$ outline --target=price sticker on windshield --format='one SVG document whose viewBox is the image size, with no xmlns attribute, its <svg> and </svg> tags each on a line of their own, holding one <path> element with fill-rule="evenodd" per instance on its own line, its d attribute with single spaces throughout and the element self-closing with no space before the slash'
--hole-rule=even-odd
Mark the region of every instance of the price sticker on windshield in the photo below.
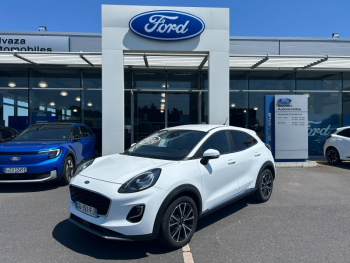
<svg viewBox="0 0 350 263">
<path fill-rule="evenodd" d="M 154 136 L 156 137 L 150 137 L 145 139 L 140 142 L 141 145 L 149 145 L 157 143 L 162 139 L 158 136 Z"/>
</svg>

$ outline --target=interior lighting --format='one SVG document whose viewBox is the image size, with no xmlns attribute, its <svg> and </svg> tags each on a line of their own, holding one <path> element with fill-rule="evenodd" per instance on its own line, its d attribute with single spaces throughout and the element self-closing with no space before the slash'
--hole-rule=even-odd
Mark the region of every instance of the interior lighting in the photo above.
<svg viewBox="0 0 350 263">
<path fill-rule="evenodd" d="M 12 88 L 15 87 L 16 87 L 16 83 L 14 81 L 10 81 L 9 83 L 8 81 L 8 86 Z"/>
<path fill-rule="evenodd" d="M 81 100 L 79 96 L 78 95 L 75 99 L 76 101 L 80 101 Z"/>
<path fill-rule="evenodd" d="M 258 111 L 258 107 L 254 107 L 255 112 L 257 109 Z"/>
<path fill-rule="evenodd" d="M 246 110 L 242 111 L 245 113 L 246 113 Z"/>
<path fill-rule="evenodd" d="M 164 106 L 161 106 L 160 109 L 163 110 L 164 110 Z"/>
<path fill-rule="evenodd" d="M 165 93 L 161 93 L 161 97 L 165 97 Z"/>
<path fill-rule="evenodd" d="M 61 91 L 60 94 L 62 96 L 68 96 L 68 92 L 66 91 Z"/>
<path fill-rule="evenodd" d="M 162 104 L 159 106 L 164 107 L 165 107 L 165 104 Z"/>
<path fill-rule="evenodd" d="M 78 110 L 77 109 L 73 109 L 73 112 L 77 112 Z"/>
<path fill-rule="evenodd" d="M 159 111 L 162 113 L 164 113 L 164 110 Z"/>
<path fill-rule="evenodd" d="M 307 95 L 305 96 L 310 97 L 310 94 L 309 93 L 305 93 L 302 95 Z"/>
<path fill-rule="evenodd" d="M 231 107 L 235 107 L 237 105 L 233 103 L 232 102 Z"/>
<path fill-rule="evenodd" d="M 50 104 L 50 106 L 55 106 L 55 102 L 51 101 Z"/>
<path fill-rule="evenodd" d="M 48 86 L 47 82 L 43 80 L 41 80 L 38 84 L 39 87 L 42 88 L 47 88 Z"/>
<path fill-rule="evenodd" d="M 87 105 L 88 106 L 90 107 L 93 106 L 92 102 L 88 102 Z"/>
<path fill-rule="evenodd" d="M 165 99 L 161 99 L 161 102 L 164 103 L 165 103 Z"/>
</svg>

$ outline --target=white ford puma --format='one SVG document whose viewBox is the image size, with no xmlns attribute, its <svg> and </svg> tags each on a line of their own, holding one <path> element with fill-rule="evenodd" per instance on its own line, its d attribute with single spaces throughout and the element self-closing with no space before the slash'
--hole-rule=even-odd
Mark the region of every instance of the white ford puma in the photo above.
<svg viewBox="0 0 350 263">
<path fill-rule="evenodd" d="M 84 229 L 106 239 L 123 240 L 144 240 L 158 238 L 165 245 L 172 248 L 180 248 L 187 244 L 193 235 L 199 218 L 245 196 L 253 194 L 258 201 L 265 202 L 271 197 L 275 175 L 275 166 L 271 152 L 257 136 L 254 131 L 236 127 L 213 125 L 185 125 L 162 130 L 151 135 L 133 146 L 123 153 L 102 157 L 87 162 L 79 167 L 70 183 L 71 212 L 70 221 Z"/>
</svg>

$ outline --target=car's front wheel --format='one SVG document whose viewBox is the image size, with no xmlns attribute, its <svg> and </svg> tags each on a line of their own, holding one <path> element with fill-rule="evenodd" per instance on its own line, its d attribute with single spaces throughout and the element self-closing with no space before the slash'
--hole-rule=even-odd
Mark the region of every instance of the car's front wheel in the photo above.
<svg viewBox="0 0 350 263">
<path fill-rule="evenodd" d="M 186 196 L 182 196 L 171 203 L 167 209 L 162 219 L 160 229 L 160 233 L 158 239 L 162 244 L 170 248 L 177 249 L 182 247 L 189 243 L 195 231 L 197 224 L 198 217 L 198 213 L 196 205 L 192 198 Z"/>
<path fill-rule="evenodd" d="M 73 178 L 74 174 L 74 161 L 72 157 L 71 156 L 67 156 L 64 162 L 63 167 L 61 183 L 64 185 L 68 185 L 72 178 Z"/>
<path fill-rule="evenodd" d="M 326 151 L 326 157 L 329 164 L 334 165 L 338 165 L 343 161 L 341 161 L 339 153 L 336 148 L 332 147 L 328 147 Z"/>
<path fill-rule="evenodd" d="M 255 193 L 254 192 L 254 197 L 257 201 L 261 202 L 265 202 L 268 201 L 271 196 L 273 188 L 273 177 L 272 172 L 268 169 L 266 169 L 258 175 L 256 186 L 257 184 L 257 189 Z"/>
</svg>

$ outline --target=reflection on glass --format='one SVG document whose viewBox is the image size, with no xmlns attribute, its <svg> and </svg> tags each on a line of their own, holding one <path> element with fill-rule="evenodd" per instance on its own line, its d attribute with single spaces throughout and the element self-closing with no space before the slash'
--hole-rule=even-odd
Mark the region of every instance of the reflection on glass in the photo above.
<svg viewBox="0 0 350 263">
<path fill-rule="evenodd" d="M 310 73 L 298 72 L 297 74 L 296 85 L 296 89 L 299 90 L 340 90 L 342 85 L 341 80 L 341 74 L 339 73 Z"/>
<path fill-rule="evenodd" d="M 70 90 L 66 97 L 61 95 L 62 90 L 31 90 L 33 101 L 31 108 L 33 112 L 31 117 L 33 125 L 37 121 L 33 118 L 33 114 L 35 114 L 35 111 L 41 110 L 42 111 L 48 111 L 52 112 L 54 109 L 54 113 L 52 119 L 53 122 L 57 121 L 62 122 L 81 122 L 81 112 L 80 103 L 75 100 L 75 96 L 80 96 L 80 90 Z M 56 104 L 54 106 L 50 105 L 50 102 L 54 102 Z M 72 112 L 73 109 L 77 109 L 77 112 Z"/>
<path fill-rule="evenodd" d="M 134 80 L 133 82 L 134 84 L 134 88 L 139 89 L 164 89 L 166 88 L 166 84 L 165 72 L 151 72 L 145 71 L 147 72 L 134 72 L 133 76 Z"/>
<path fill-rule="evenodd" d="M 247 98 L 248 94 L 245 92 L 230 92 L 230 113 L 229 124 L 232 126 L 246 128 L 246 118 L 247 102 Z"/>
<path fill-rule="evenodd" d="M 80 71 L 73 69 L 31 69 L 30 72 L 30 86 L 34 88 L 80 88 Z"/>
<path fill-rule="evenodd" d="M 28 125 L 28 90 L 18 89 L 0 89 L 0 126 L 5 126 L 13 128 L 20 132 L 25 129 Z"/>
<path fill-rule="evenodd" d="M 145 93 L 134 93 L 134 142 L 138 142 L 149 135 L 164 128 L 165 126 L 165 114 L 161 112 L 160 100 L 162 98 L 160 93 L 155 94 Z"/>
<path fill-rule="evenodd" d="M 131 92 L 129 91 L 125 91 L 124 94 L 124 123 L 125 127 L 124 134 L 124 149 L 128 149 L 132 143 L 131 140 L 131 132 L 132 128 L 131 123 Z"/>
<path fill-rule="evenodd" d="M 168 127 L 190 124 L 198 124 L 198 94 L 194 93 L 186 94 L 174 93 L 176 94 L 168 94 L 166 98 L 168 107 Z"/>
<path fill-rule="evenodd" d="M 102 69 L 86 69 L 82 70 L 82 85 L 84 88 L 88 88 L 101 89 L 102 87 Z"/>
<path fill-rule="evenodd" d="M 310 95 L 308 99 L 308 107 L 309 112 L 308 117 L 309 152 L 310 156 L 323 156 L 323 146 L 328 135 L 332 134 L 339 126 L 340 118 L 340 113 L 339 104 L 340 106 L 341 93 L 337 92 L 325 93 L 319 93 L 321 92 L 314 93 L 310 92 Z"/>
<path fill-rule="evenodd" d="M 201 112 L 201 123 L 203 124 L 207 124 L 209 123 L 208 112 L 209 112 L 208 105 L 209 105 L 208 92 L 204 92 L 202 93 Z"/>
<path fill-rule="evenodd" d="M 199 89 L 199 73 L 188 71 L 190 72 L 168 72 L 168 87 L 166 88 L 173 90 L 192 90 Z"/>
<path fill-rule="evenodd" d="M 247 90 L 248 88 L 248 86 L 247 73 L 243 72 L 232 72 L 231 70 L 230 75 L 230 90 Z"/>
<path fill-rule="evenodd" d="M 295 82 L 294 77 L 294 73 L 292 72 L 251 72 L 249 75 L 249 90 L 294 90 L 294 84 Z"/>
<path fill-rule="evenodd" d="M 343 126 L 350 126 L 350 93 L 342 93 L 343 99 Z"/>
<path fill-rule="evenodd" d="M 0 69 L 0 87 L 7 88 L 29 87 L 28 86 L 28 69 Z"/>
</svg>

